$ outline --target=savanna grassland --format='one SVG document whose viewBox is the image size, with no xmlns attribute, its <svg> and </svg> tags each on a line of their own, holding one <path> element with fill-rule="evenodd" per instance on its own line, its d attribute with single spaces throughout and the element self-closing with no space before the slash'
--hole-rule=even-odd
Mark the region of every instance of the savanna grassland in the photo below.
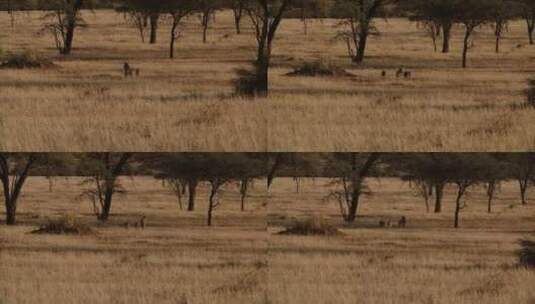
<svg viewBox="0 0 535 304">
<path fill-rule="evenodd" d="M 443 212 L 439 214 L 427 213 L 423 200 L 412 192 L 408 184 L 395 179 L 371 180 L 369 184 L 372 195 L 364 198 L 359 209 L 360 216 L 354 224 L 342 225 L 337 203 L 324 200 L 332 188 L 326 180 L 303 180 L 298 194 L 292 179 L 280 179 L 275 181 L 271 192 L 269 222 L 269 294 L 273 303 L 534 303 L 535 293 L 531 288 L 535 272 L 518 266 L 517 252 L 520 239 L 533 237 L 535 230 L 534 206 L 520 206 L 515 183 L 504 184 L 492 214 L 487 213 L 483 189 L 474 189 L 467 199 L 467 208 L 461 212 L 461 229 L 453 229 L 454 192 L 449 189 L 444 200 Z M 321 217 L 325 221 L 339 228 L 345 234 L 340 236 L 322 237 L 275 235 L 290 222 L 304 217 Z M 393 228 L 379 228 L 379 221 L 389 218 L 396 221 Z M 407 228 L 396 228 L 396 222 L 402 216 L 407 218 Z"/>
<path fill-rule="evenodd" d="M 469 69 L 460 69 L 462 30 L 454 29 L 451 54 L 434 53 L 431 39 L 413 23 L 403 19 L 376 20 L 380 35 L 370 37 L 365 63 L 360 66 L 350 64 L 344 42 L 332 40 L 336 33 L 334 20 L 310 21 L 307 36 L 303 32 L 303 24 L 297 19 L 284 19 L 274 45 L 269 98 L 252 100 L 234 96 L 232 80 L 236 78 L 236 69 L 248 67 L 255 56 L 256 45 L 250 24 L 246 23 L 242 35 L 235 35 L 231 12 L 220 12 L 209 32 L 208 43 L 203 44 L 198 17 L 189 17 L 182 28 L 174 60 L 168 59 L 169 23 L 161 24 L 157 45 L 142 44 L 135 28 L 113 11 L 99 10 L 82 13 L 89 27 L 77 29 L 72 56 L 64 57 L 57 55 L 51 34 L 42 32 L 42 13 L 35 12 L 19 15 L 14 29 L 0 33 L 0 41 L 4 54 L 29 50 L 54 60 L 57 68 L 34 70 L 0 70 L 0 111 L 2 139 L 0 149 L 8 151 L 349 151 L 525 151 L 535 148 L 535 131 L 531 126 L 535 117 L 535 110 L 524 106 L 527 79 L 535 74 L 535 47 L 528 45 L 523 22 L 512 22 L 502 42 L 501 54 L 494 53 L 494 37 L 490 26 L 479 29 L 469 56 Z M 303 62 L 322 59 L 348 70 L 353 76 L 325 77 L 291 77 L 285 75 Z M 124 80 L 120 68 L 125 60 L 141 70 L 141 77 Z M 411 70 L 414 78 L 408 80 L 395 78 L 394 73 L 399 66 Z M 0 23 L 8 27 L 8 15 L 1 14 Z M 381 78 L 381 70 L 388 71 L 387 77 Z"/>
<path fill-rule="evenodd" d="M 18 227 L 9 228 L 4 226 L 0 229 L 0 300 L 2 304 L 16 303 L 261 303 L 265 295 L 267 237 L 266 232 L 265 192 L 258 186 L 251 192 L 245 213 L 240 211 L 238 195 L 233 191 L 224 194 L 224 202 L 215 215 L 213 228 L 205 227 L 206 188 L 199 191 L 197 211 L 193 212 L 181 211 L 174 195 L 161 186 L 161 182 L 151 178 L 138 177 L 121 181 L 127 193 L 116 197 L 109 222 L 99 226 L 88 201 L 80 200 L 78 196 L 83 189 L 80 178 L 58 179 L 50 193 L 48 181 L 43 178 L 30 178 L 27 189 L 20 205 L 21 216 Z M 82 222 L 94 228 L 94 234 L 79 236 L 33 234 L 29 233 L 48 219 L 73 213 Z M 146 229 L 124 228 L 121 223 L 138 220 L 143 214 L 146 218 Z"/>
<path fill-rule="evenodd" d="M 504 183 L 496 200 L 493 213 L 487 214 L 483 189 L 475 188 L 467 198 L 467 207 L 461 213 L 461 228 L 453 230 L 453 188 L 446 191 L 443 214 L 426 213 L 423 201 L 404 183 L 395 179 L 370 180 L 369 187 L 374 195 L 363 197 L 357 221 L 350 225 L 343 224 L 335 202 L 323 199 L 333 188 L 326 179 L 302 180 L 298 194 L 291 178 L 277 178 L 268 194 L 258 181 L 247 201 L 245 213 L 241 211 L 236 186 L 230 185 L 224 189 L 221 207 L 215 212 L 214 227 L 204 226 L 207 187 L 201 186 L 195 212 L 180 211 L 174 195 L 162 188 L 161 182 L 148 177 L 135 177 L 121 180 L 127 193 L 115 198 L 109 223 L 98 225 L 88 202 L 77 198 L 82 189 L 79 178 L 56 179 L 51 192 L 46 178 L 31 177 L 20 203 L 19 226 L 0 228 L 0 303 L 278 303 L 514 303 L 532 303 L 535 299 L 532 283 L 535 278 L 534 270 L 519 266 L 517 253 L 521 239 L 532 239 L 535 232 L 533 205 L 520 206 L 515 183 Z M 94 233 L 84 236 L 31 234 L 44 220 L 71 213 L 93 228 Z M 318 216 L 344 233 L 336 236 L 307 236 L 277 234 L 292 222 Z M 401 216 L 407 216 L 407 228 L 379 228 L 378 220 L 388 218 L 396 220 Z M 123 228 L 123 221 L 137 219 L 142 215 L 147 216 L 146 229 Z"/>
</svg>

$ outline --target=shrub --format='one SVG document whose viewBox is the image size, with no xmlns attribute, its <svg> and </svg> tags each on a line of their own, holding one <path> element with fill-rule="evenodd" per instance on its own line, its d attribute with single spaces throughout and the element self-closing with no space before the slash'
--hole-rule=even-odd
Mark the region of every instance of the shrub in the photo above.
<svg viewBox="0 0 535 304">
<path fill-rule="evenodd" d="M 522 240 L 521 239 L 520 244 L 522 248 L 519 252 L 519 256 L 520 264 L 525 267 L 531 268 L 535 268 L 535 242 L 533 241 L 526 240 Z"/>
<path fill-rule="evenodd" d="M 328 60 L 318 60 L 317 61 L 307 62 L 308 61 L 303 62 L 300 66 L 296 67 L 292 72 L 285 74 L 288 76 L 308 76 L 312 77 L 317 76 L 354 76 Z"/>
<path fill-rule="evenodd" d="M 241 70 L 237 70 L 238 78 L 233 81 L 234 89 L 236 95 L 241 96 L 254 96 L 256 92 L 257 88 L 257 77 L 255 72 L 249 70 L 243 69 L 239 69 Z"/>
<path fill-rule="evenodd" d="M 18 54 L 8 54 L 6 59 L 0 64 L 0 68 L 11 69 L 27 69 L 50 68 L 55 67 L 54 63 L 51 61 L 34 53 L 29 51 L 25 51 L 24 53 Z"/>
<path fill-rule="evenodd" d="M 327 223 L 323 218 L 319 217 L 313 217 L 303 220 L 298 220 L 294 222 L 291 226 L 287 227 L 284 231 L 280 232 L 280 234 L 289 235 L 323 235 L 325 236 L 340 235 L 342 234 L 337 228 Z"/>
<path fill-rule="evenodd" d="M 527 101 L 529 106 L 535 107 L 535 78 L 528 80 L 528 84 L 529 86 L 527 92 Z"/>
<path fill-rule="evenodd" d="M 41 225 L 39 229 L 33 231 L 32 233 L 43 234 L 76 234 L 80 235 L 93 233 L 90 227 L 84 224 L 82 224 L 76 216 L 72 214 L 68 214 L 56 219 L 51 219 L 42 225 Z"/>
</svg>

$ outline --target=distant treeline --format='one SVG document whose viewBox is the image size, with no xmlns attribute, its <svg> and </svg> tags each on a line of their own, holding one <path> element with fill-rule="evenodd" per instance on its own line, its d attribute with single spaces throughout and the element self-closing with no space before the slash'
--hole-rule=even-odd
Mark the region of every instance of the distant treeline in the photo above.
<svg viewBox="0 0 535 304">
<path fill-rule="evenodd" d="M 518 182 L 521 204 L 525 205 L 528 201 L 528 189 L 535 185 L 535 153 L 335 153 L 139 153 L 0 153 L 0 181 L 6 208 L 6 222 L 10 225 L 16 224 L 17 205 L 27 178 L 33 175 L 44 175 L 50 180 L 58 176 L 84 176 L 82 184 L 88 188 L 80 195 L 92 203 L 95 214 L 103 222 L 109 217 L 114 193 L 122 191 L 119 177 L 127 175 L 151 175 L 160 180 L 177 195 L 177 199 L 182 209 L 182 198 L 187 192 L 188 210 L 195 209 L 196 189 L 201 182 L 209 185 L 208 225 L 211 225 L 212 212 L 221 203 L 222 187 L 228 184 L 238 185 L 243 211 L 250 186 L 256 179 L 267 183 L 267 190 L 277 177 L 291 177 L 295 180 L 298 191 L 301 178 L 326 177 L 331 179 L 334 190 L 330 190 L 328 197 L 338 202 L 343 220 L 353 222 L 357 216 L 360 197 L 368 192 L 365 179 L 372 177 L 397 176 L 408 182 L 418 195 L 424 198 L 428 213 L 430 200 L 434 199 L 434 212 L 441 212 L 445 186 L 451 185 L 456 189 L 455 227 L 459 226 L 459 215 L 464 206 L 463 200 L 468 190 L 477 185 L 485 186 L 488 202 L 488 212 L 492 211 L 492 201 L 502 182 L 513 181 Z"/>
</svg>

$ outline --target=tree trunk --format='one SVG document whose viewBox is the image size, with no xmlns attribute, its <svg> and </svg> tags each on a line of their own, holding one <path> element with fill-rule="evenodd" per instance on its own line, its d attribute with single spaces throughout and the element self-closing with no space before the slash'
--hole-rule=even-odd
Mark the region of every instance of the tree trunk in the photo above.
<svg viewBox="0 0 535 304">
<path fill-rule="evenodd" d="M 368 33 L 365 29 L 359 34 L 359 38 L 357 51 L 354 60 L 355 63 L 362 63 L 364 60 L 365 51 L 367 43 Z"/>
<path fill-rule="evenodd" d="M 444 23 L 442 26 L 443 36 L 443 40 L 442 53 L 449 53 L 450 49 L 450 41 L 452 24 L 450 23 Z"/>
<path fill-rule="evenodd" d="M 435 204 L 434 213 L 441 213 L 442 207 L 442 201 L 444 186 L 443 184 L 435 184 Z"/>
<path fill-rule="evenodd" d="M 151 14 L 149 20 L 150 18 L 150 38 L 149 43 L 151 44 L 155 44 L 157 41 L 157 36 L 158 24 L 160 15 L 158 14 Z"/>
<path fill-rule="evenodd" d="M 527 190 L 529 185 L 529 181 L 526 179 L 524 180 L 519 180 L 519 184 L 521 197 L 521 201 L 522 205 L 526 205 L 527 203 Z"/>
<path fill-rule="evenodd" d="M 422 193 L 424 197 L 426 210 L 426 213 L 430 213 L 429 198 L 428 184 L 426 182 L 422 182 L 422 185 L 423 189 Z M 432 192 L 431 193 L 432 195 Z"/>
<path fill-rule="evenodd" d="M 210 194 L 208 210 L 207 217 L 207 226 L 211 226 L 212 224 L 212 216 L 213 210 L 215 206 L 214 198 L 216 193 L 216 190 L 215 192 L 213 188 Z M 213 185 L 212 187 L 214 187 Z"/>
<path fill-rule="evenodd" d="M 493 200 L 496 187 L 496 183 L 491 181 L 491 182 L 488 183 L 487 193 L 488 201 L 488 213 L 492 213 L 492 200 Z"/>
<path fill-rule="evenodd" d="M 99 220 L 103 221 L 107 221 L 108 220 L 111 208 L 113 194 L 114 190 L 113 191 L 113 186 L 106 186 L 105 193 L 103 208 L 99 217 Z M 111 182 L 115 184 L 115 180 Z"/>
<path fill-rule="evenodd" d="M 113 193 L 114 195 L 116 185 L 116 181 L 118 177 L 121 173 L 123 169 L 127 164 L 132 155 L 131 153 L 123 153 L 120 158 L 118 162 L 114 165 L 111 164 L 111 159 L 110 153 L 106 153 L 104 156 L 105 165 L 107 172 L 105 173 L 104 198 L 102 209 L 98 218 L 99 220 L 104 221 L 108 220 L 111 208 Z"/>
<path fill-rule="evenodd" d="M 17 203 L 16 199 L 14 200 L 10 199 L 9 201 L 6 201 L 6 224 L 9 225 L 15 225 L 16 223 L 16 213 Z"/>
<path fill-rule="evenodd" d="M 70 55 L 74 38 L 74 32 L 77 24 L 77 15 L 83 4 L 83 0 L 75 0 L 72 5 L 71 10 L 66 11 L 67 19 L 66 31 L 63 49 L 62 48 L 61 54 L 66 55 Z"/>
<path fill-rule="evenodd" d="M 462 197 L 462 190 L 459 189 L 458 192 L 456 200 L 455 214 L 454 221 L 454 228 L 458 228 L 459 226 L 459 214 L 461 209 L 460 205 L 460 201 Z"/>
<path fill-rule="evenodd" d="M 74 36 L 75 25 L 73 22 L 69 22 L 66 29 L 66 34 L 63 48 L 61 52 L 62 55 L 68 55 L 71 53 Z"/>
<path fill-rule="evenodd" d="M 10 175 L 12 175 L 9 169 L 9 165 L 8 156 L 5 156 L 0 153 L 0 179 L 2 186 L 2 193 L 3 191 L 6 210 L 6 225 L 16 225 L 16 218 L 17 202 L 30 170 L 35 162 L 35 156 L 30 155 L 22 171 L 14 177 L 12 184 L 10 181 Z"/>
<path fill-rule="evenodd" d="M 187 211 L 194 211 L 195 207 L 196 189 L 197 189 L 198 181 L 195 179 L 191 179 L 193 180 L 189 180 L 188 185 L 188 204 Z"/>
<path fill-rule="evenodd" d="M 533 46 L 534 42 L 533 34 L 535 30 L 535 16 L 534 16 L 531 18 L 530 19 L 529 16 L 524 19 L 526 19 L 528 34 L 529 44 Z"/>
<path fill-rule="evenodd" d="M 202 18 L 202 25 L 203 29 L 202 33 L 203 35 L 202 39 L 203 43 L 206 43 L 207 41 L 207 34 L 209 23 L 210 13 L 208 12 L 204 12 Z"/>
<path fill-rule="evenodd" d="M 169 58 L 172 59 L 174 58 L 174 50 L 176 38 L 176 29 L 178 26 L 178 21 L 173 21 L 173 23 L 171 29 L 170 45 L 169 54 Z"/>
<path fill-rule="evenodd" d="M 503 26 L 503 25 L 501 22 L 497 21 L 495 27 L 495 53 L 499 53 L 500 51 L 500 43 Z"/>
<path fill-rule="evenodd" d="M 466 29 L 466 30 L 463 42 L 463 46 L 462 63 L 462 68 L 466 68 L 467 66 L 467 60 L 468 46 L 471 33 L 471 29 L 467 28 Z"/>
<path fill-rule="evenodd" d="M 371 153 L 363 166 L 359 172 L 357 168 L 356 157 L 356 153 L 352 153 L 351 156 L 351 199 L 350 204 L 348 210 L 346 221 L 349 222 L 354 222 L 357 216 L 360 194 L 361 196 L 362 184 L 364 179 L 368 174 L 372 166 L 379 157 L 379 153 Z"/>
<path fill-rule="evenodd" d="M 180 210 L 183 210 L 182 197 L 181 193 L 181 189 L 178 189 L 177 193 L 176 191 L 177 201 L 179 205 Z"/>
<path fill-rule="evenodd" d="M 240 185 L 241 204 L 241 210 L 242 212 L 245 211 L 245 200 L 247 195 L 248 187 L 248 180 L 247 178 L 243 178 Z"/>
<path fill-rule="evenodd" d="M 233 9 L 234 15 L 234 20 L 236 32 L 239 36 L 241 33 L 241 20 L 243 13 L 243 9 L 241 6 L 238 8 Z"/>
<path fill-rule="evenodd" d="M 256 95 L 260 97 L 267 97 L 269 90 L 269 55 L 265 54 L 257 60 L 256 65 Z"/>
<path fill-rule="evenodd" d="M 169 58 L 172 59 L 174 59 L 174 47 L 175 41 L 174 36 L 172 36 L 170 44 Z"/>
</svg>

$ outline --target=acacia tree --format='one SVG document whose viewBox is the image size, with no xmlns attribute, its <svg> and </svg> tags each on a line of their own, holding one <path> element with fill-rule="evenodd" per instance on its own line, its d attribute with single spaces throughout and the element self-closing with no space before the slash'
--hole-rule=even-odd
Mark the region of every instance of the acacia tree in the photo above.
<svg viewBox="0 0 535 304">
<path fill-rule="evenodd" d="M 39 0 L 39 8 L 48 12 L 44 15 L 44 19 L 51 21 L 44 25 L 44 30 L 49 30 L 54 36 L 56 47 L 61 55 L 69 55 L 71 52 L 76 28 L 87 26 L 81 16 L 81 12 L 82 8 L 91 6 L 92 0 Z"/>
<path fill-rule="evenodd" d="M 16 14 L 19 12 L 29 10 L 31 9 L 31 2 L 28 0 L 0 0 L 0 11 L 5 11 L 8 13 L 10 22 L 11 29 L 15 29 L 15 22 Z"/>
<path fill-rule="evenodd" d="M 247 4 L 246 10 L 252 22 L 255 32 L 255 36 L 257 44 L 257 53 L 254 65 L 255 69 L 253 77 L 254 86 L 252 89 L 254 95 L 264 97 L 268 95 L 268 85 L 269 81 L 268 76 L 273 44 L 274 39 L 283 17 L 294 0 L 250 0 Z"/>
<path fill-rule="evenodd" d="M 516 0 L 517 4 L 518 2 L 519 8 L 520 16 L 525 20 L 527 28 L 527 32 L 530 46 L 531 45 L 535 44 L 534 43 L 535 21 L 535 1 L 531 0 Z"/>
<path fill-rule="evenodd" d="M 455 18 L 455 22 L 461 24 L 464 28 L 464 34 L 462 54 L 462 67 L 467 68 L 467 57 L 469 49 L 471 48 L 473 36 L 475 30 L 491 20 L 492 4 L 488 2 L 479 0 L 465 0 L 460 2 L 457 14 Z"/>
<path fill-rule="evenodd" d="M 411 20 L 423 23 L 426 30 L 435 30 L 431 33 L 435 39 L 442 30 L 442 53 L 449 53 L 450 49 L 451 32 L 452 30 L 455 18 L 460 7 L 458 7 L 460 0 L 411 0 L 402 2 L 402 7 L 409 11 Z"/>
<path fill-rule="evenodd" d="M 149 41 L 151 45 L 157 42 L 157 36 L 158 24 L 162 7 L 161 1 L 143 0 L 122 0 L 121 5 L 116 9 L 120 12 L 125 13 L 125 17 L 136 27 L 139 32 L 142 42 L 145 42 L 145 32 L 147 27 L 150 27 Z"/>
<path fill-rule="evenodd" d="M 0 153 L 0 180 L 2 184 L 2 189 L 6 211 L 6 225 L 16 225 L 16 215 L 18 200 L 22 190 L 30 171 L 36 163 L 37 159 L 37 155 L 33 154 L 18 154 Z"/>
<path fill-rule="evenodd" d="M 210 22 L 214 17 L 217 10 L 221 9 L 222 5 L 221 1 L 217 0 L 198 0 L 198 9 L 200 16 L 202 28 L 202 39 L 203 43 L 207 43 L 207 33 L 209 26 Z"/>
<path fill-rule="evenodd" d="M 171 154 L 165 154 L 154 159 L 151 166 L 159 172 L 159 176 L 163 177 L 167 179 L 174 178 L 182 178 L 186 180 L 195 182 L 195 187 L 200 182 L 205 182 L 210 186 L 210 190 L 208 198 L 207 217 L 207 226 L 212 225 L 213 213 L 221 204 L 223 192 L 221 191 L 224 185 L 237 181 L 241 181 L 246 177 L 250 178 L 256 176 L 253 172 L 266 172 L 260 170 L 264 170 L 265 166 L 265 161 L 250 156 L 245 153 L 173 153 Z M 190 195 L 196 193 L 190 189 Z"/>
<path fill-rule="evenodd" d="M 354 63 L 362 63 L 364 58 L 369 36 L 376 30 L 374 23 L 374 20 L 379 14 L 384 5 L 387 4 L 388 0 L 336 0 L 332 10 L 334 16 L 343 19 L 338 25 L 346 28 L 338 33 L 338 37 L 343 37 L 347 44 L 350 55 Z"/>
<path fill-rule="evenodd" d="M 434 213 L 441 213 L 444 190 L 449 181 L 447 173 L 448 171 L 448 160 L 447 155 L 443 154 L 429 153 L 415 153 L 413 154 L 405 155 L 400 159 L 395 159 L 395 165 L 407 177 L 405 178 L 417 183 L 417 187 L 420 187 L 419 191 L 427 191 L 424 194 L 424 198 L 428 198 L 434 194 L 435 203 L 434 204 Z"/>
<path fill-rule="evenodd" d="M 163 177 L 163 184 L 172 191 L 175 195 L 176 196 L 178 205 L 180 210 L 183 210 L 183 204 L 182 199 L 185 194 L 187 190 L 188 182 L 184 178 L 178 177 Z"/>
<path fill-rule="evenodd" d="M 359 204 L 359 200 L 362 194 L 366 192 L 366 186 L 365 181 L 371 172 L 380 155 L 379 153 L 341 153 L 332 155 L 328 171 L 335 176 L 335 184 L 343 186 L 341 190 L 336 190 L 330 193 L 329 197 L 334 197 L 339 204 L 341 214 L 344 220 L 350 223 L 356 220 Z"/>
<path fill-rule="evenodd" d="M 299 18 L 303 25 L 303 34 L 306 35 L 308 34 L 308 23 L 310 19 L 321 18 L 325 16 L 327 9 L 329 5 L 328 1 L 324 0 L 294 0 L 293 7 L 298 10 Z"/>
<path fill-rule="evenodd" d="M 526 205 L 528 202 L 528 191 L 529 187 L 535 183 L 535 153 L 512 153 L 508 154 L 506 158 L 507 166 L 509 168 L 508 175 L 513 178 L 518 182 L 520 193 L 521 201 L 522 205 Z"/>
<path fill-rule="evenodd" d="M 0 178 L 1 188 L 0 192 L 3 194 L 6 211 L 6 225 L 16 225 L 16 213 L 19 200 L 24 185 L 29 175 L 33 173 L 50 178 L 54 175 L 63 174 L 68 174 L 72 167 L 73 162 L 69 154 L 59 153 L 0 153 Z"/>
<path fill-rule="evenodd" d="M 82 156 L 80 168 L 80 173 L 88 177 L 82 183 L 92 187 L 83 192 L 81 196 L 89 199 L 92 204 L 94 212 L 97 217 L 100 221 L 106 221 L 108 220 L 112 204 L 112 199 L 114 194 L 124 192 L 118 180 L 119 176 L 125 173 L 128 168 L 128 162 L 132 157 L 133 153 L 90 153 Z"/>
<path fill-rule="evenodd" d="M 175 41 L 179 38 L 180 34 L 179 27 L 183 19 L 187 16 L 193 13 L 197 6 L 196 0 L 165 0 L 163 6 L 163 11 L 167 13 L 171 20 L 170 41 L 169 56 L 170 60 L 174 58 Z"/>
<path fill-rule="evenodd" d="M 496 194 L 501 188 L 501 183 L 508 178 L 508 167 L 503 154 L 489 154 L 485 156 L 485 166 L 481 168 L 481 179 L 485 186 L 486 193 L 487 199 L 487 212 L 490 213 L 492 212 L 492 204 Z"/>
<path fill-rule="evenodd" d="M 163 12 L 163 9 L 166 4 L 167 0 L 160 0 L 156 1 L 152 0 L 125 0 L 125 7 L 138 17 L 136 21 L 136 26 L 142 26 L 143 29 L 149 27 L 149 44 L 156 44 L 158 37 L 158 32 L 161 16 Z"/>
<path fill-rule="evenodd" d="M 242 18 L 244 14 L 245 9 L 247 0 L 231 0 L 230 6 L 233 12 L 235 29 L 237 34 L 241 34 L 241 24 Z"/>
<path fill-rule="evenodd" d="M 491 167 L 492 160 L 490 154 L 485 154 L 457 153 L 452 154 L 446 154 L 448 169 L 446 173 L 450 182 L 456 186 L 457 190 L 455 202 L 454 221 L 454 228 L 459 228 L 461 211 L 467 206 L 465 201 L 462 200 L 470 188 L 476 185 L 486 178 L 489 171 L 489 164 Z"/>
<path fill-rule="evenodd" d="M 491 2 L 490 20 L 493 24 L 494 33 L 495 39 L 495 52 L 498 53 L 500 52 L 500 43 L 503 35 L 508 29 L 509 21 L 515 18 L 518 12 L 516 9 L 516 4 L 511 0 L 489 0 L 490 4 Z"/>
</svg>

